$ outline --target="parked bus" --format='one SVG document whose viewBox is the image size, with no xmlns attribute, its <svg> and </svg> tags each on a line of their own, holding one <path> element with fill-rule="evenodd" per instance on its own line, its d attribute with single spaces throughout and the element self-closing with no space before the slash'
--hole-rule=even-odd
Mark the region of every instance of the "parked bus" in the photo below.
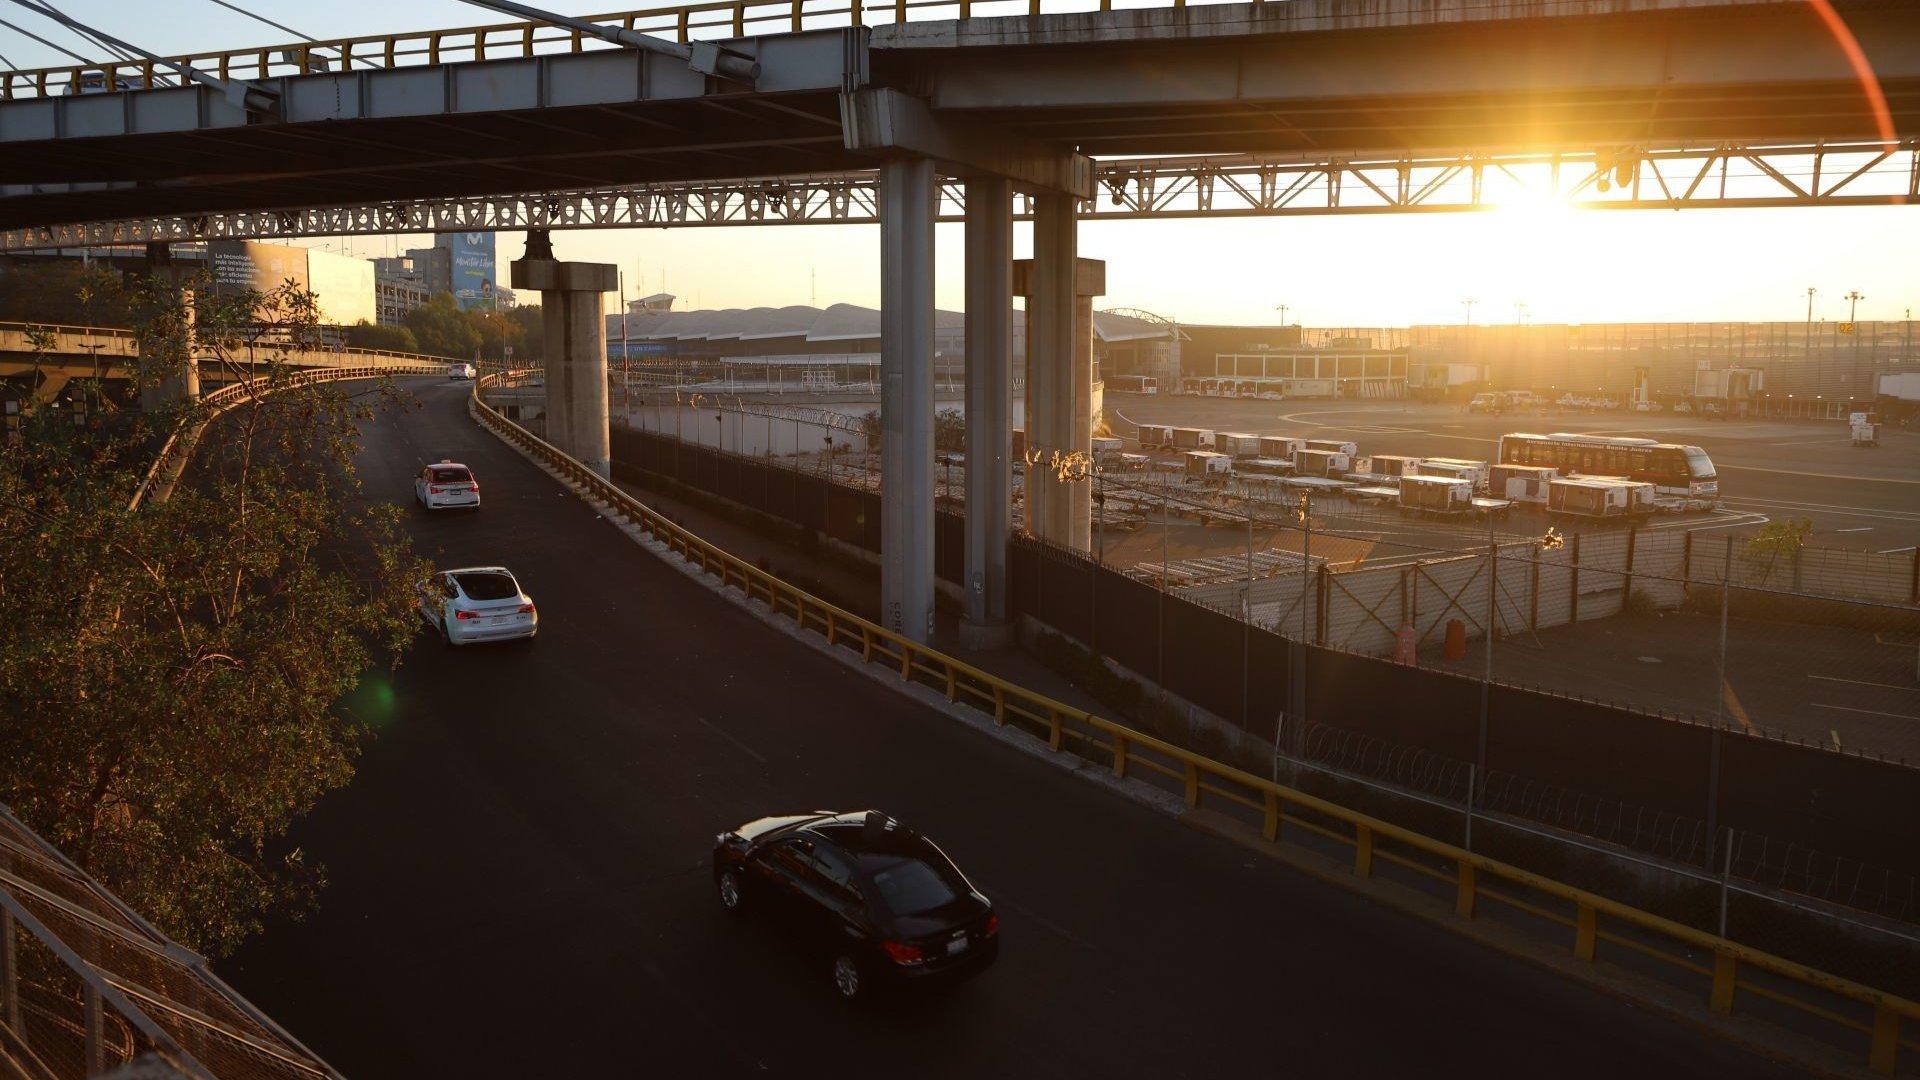
<svg viewBox="0 0 1920 1080">
<path fill-rule="evenodd" d="M 1717 472 L 1709 456 L 1700 447 L 1660 443 L 1650 439 L 1558 433 L 1545 435 L 1512 433 L 1500 437 L 1498 462 L 1502 464 L 1551 466 L 1568 475 L 1616 476 L 1654 485 L 1660 495 L 1710 501 L 1718 498 Z"/>
</svg>

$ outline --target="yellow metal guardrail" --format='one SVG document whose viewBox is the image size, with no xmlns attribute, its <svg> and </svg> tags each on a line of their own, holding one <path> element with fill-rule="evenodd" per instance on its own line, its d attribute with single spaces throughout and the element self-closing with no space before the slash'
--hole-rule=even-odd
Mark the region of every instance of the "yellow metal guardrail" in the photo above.
<svg viewBox="0 0 1920 1080">
<path fill-rule="evenodd" d="M 168 59 L 221 79 L 259 80 L 331 70 L 376 70 L 459 61 L 518 58 L 607 47 L 577 31 L 535 22 L 511 22 L 418 32 L 294 42 L 281 45 L 180 55 Z M 976 3 L 999 14 L 1042 15 L 1042 0 L 711 0 L 703 3 L 586 15 L 579 18 L 682 42 L 814 29 L 907 22 L 912 14 L 943 18 L 972 18 Z M 101 91 L 157 89 L 171 86 L 176 74 L 164 65 L 136 59 L 0 72 L 0 100 Z M 1085 4 L 1047 4 L 1056 11 L 1085 11 Z M 1098 10 L 1112 10 L 1114 0 L 1098 0 Z M 1187 0 L 1168 0 L 1159 6 L 1184 7 Z"/>
<path fill-rule="evenodd" d="M 1715 1013 L 1732 1014 L 1742 992 L 1867 1036 L 1867 1064 L 1876 1073 L 1894 1074 L 1899 1048 L 1920 1049 L 1900 1036 L 1901 1021 L 1920 1021 L 1920 1003 L 1738 943 L 1452 845 L 1235 768 L 1019 686 L 812 596 L 681 527 L 484 403 L 483 390 L 499 378 L 491 374 L 477 381 L 469 409 L 480 423 L 554 468 L 703 572 L 793 618 L 796 626 L 823 634 L 827 645 L 858 652 L 863 662 L 888 664 L 902 679 L 941 690 L 949 701 L 978 707 L 998 724 L 1016 723 L 1044 737 L 1052 750 L 1063 751 L 1071 740 L 1108 757 L 1114 776 L 1125 778 L 1132 769 L 1145 769 L 1180 783 L 1188 807 L 1198 808 L 1211 797 L 1261 814 L 1263 837 L 1277 843 L 1287 828 L 1303 829 L 1351 847 L 1353 874 L 1366 879 L 1380 860 L 1447 883 L 1453 890 L 1455 916 L 1471 921 L 1483 902 L 1499 903 L 1572 930 L 1572 955 L 1593 962 L 1603 941 L 1710 978 L 1709 1006 Z M 1742 969 L 1762 972 L 1872 1010 L 1867 1022 L 1741 977 Z M 1610 923 L 1712 956 L 1712 967 L 1607 928 Z M 1493 887 L 1506 882 L 1570 904 L 1571 916 Z M 1448 866 L 1445 870 L 1382 846 L 1387 842 Z M 1333 822 L 1332 826 L 1297 816 L 1302 811 Z"/>
<path fill-rule="evenodd" d="M 259 393 L 275 392 L 319 383 L 391 375 L 429 375 L 445 373 L 444 362 L 410 368 L 400 365 L 307 369 L 295 372 L 277 383 L 264 378 L 232 383 L 202 395 L 200 401 L 209 411 L 199 418 L 185 421 L 169 435 L 130 501 L 128 510 L 136 510 L 147 501 L 163 502 L 168 499 L 206 427 L 216 418 Z"/>
</svg>

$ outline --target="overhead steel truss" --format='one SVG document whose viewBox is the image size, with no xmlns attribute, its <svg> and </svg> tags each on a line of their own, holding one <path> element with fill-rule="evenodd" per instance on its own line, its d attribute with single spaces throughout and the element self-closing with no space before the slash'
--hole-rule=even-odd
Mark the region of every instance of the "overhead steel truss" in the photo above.
<svg viewBox="0 0 1920 1080">
<path fill-rule="evenodd" d="M 1460 153 L 1399 157 L 1212 156 L 1103 160 L 1095 165 L 1099 196 L 1081 202 L 1080 215 L 1089 220 L 1454 212 L 1491 210 L 1514 205 L 1556 205 L 1582 209 L 1665 209 L 1920 204 L 1920 139 L 1899 142 L 1657 149 L 1624 148 L 1533 154 Z M 627 187 L 295 209 L 184 215 L 0 230 L 0 251 L 222 239 L 258 239 L 461 231 L 873 223 L 880 217 L 877 172 L 851 172 L 735 180 L 641 184 Z M 964 219 L 963 184 L 951 179 L 939 184 L 936 211 L 941 222 Z M 1030 216 L 1031 201 L 1022 195 L 1015 214 Z"/>
</svg>

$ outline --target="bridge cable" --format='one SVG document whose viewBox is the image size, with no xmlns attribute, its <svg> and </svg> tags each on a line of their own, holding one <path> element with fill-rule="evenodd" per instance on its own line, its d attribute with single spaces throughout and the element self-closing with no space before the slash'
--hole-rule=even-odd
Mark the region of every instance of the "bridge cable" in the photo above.
<svg viewBox="0 0 1920 1080">
<path fill-rule="evenodd" d="M 10 0 L 14 4 L 59 22 L 69 29 L 136 54 L 140 59 L 170 68 L 184 80 L 190 80 L 221 91 L 238 106 L 257 112 L 273 112 L 278 106 L 278 92 L 251 82 L 222 80 L 183 63 L 154 54 L 90 27 L 56 11 L 39 6 L 32 0 Z M 88 65 L 96 62 L 83 60 Z"/>
<path fill-rule="evenodd" d="M 247 17 L 311 43 L 318 43 L 318 39 L 226 0 L 209 0 L 209 2 Z M 379 65 L 364 57 L 358 57 L 359 61 L 371 69 L 380 70 Z"/>
<path fill-rule="evenodd" d="M 6 27 L 32 40 L 67 56 L 83 64 L 91 64 L 97 62 L 92 59 L 81 55 L 6 20 L 0 20 L 0 27 Z M 9 61 L 9 68 L 13 66 Z"/>
<path fill-rule="evenodd" d="M 92 44 L 105 49 L 109 54 L 122 61 L 130 61 L 135 58 L 124 49 L 120 49 L 102 40 L 82 28 L 76 31 L 79 35 Z M 36 0 L 36 6 L 40 8 L 50 17 L 64 17 L 64 12 L 59 11 L 49 0 Z"/>
</svg>

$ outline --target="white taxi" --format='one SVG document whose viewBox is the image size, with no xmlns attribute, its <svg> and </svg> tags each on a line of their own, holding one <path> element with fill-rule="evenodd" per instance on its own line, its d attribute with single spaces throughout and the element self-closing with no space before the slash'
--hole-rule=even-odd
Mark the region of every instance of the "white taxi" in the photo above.
<svg viewBox="0 0 1920 1080">
<path fill-rule="evenodd" d="M 447 460 L 421 468 L 414 481 L 416 501 L 428 511 L 446 508 L 478 509 L 481 504 L 479 484 L 467 466 Z"/>
</svg>

